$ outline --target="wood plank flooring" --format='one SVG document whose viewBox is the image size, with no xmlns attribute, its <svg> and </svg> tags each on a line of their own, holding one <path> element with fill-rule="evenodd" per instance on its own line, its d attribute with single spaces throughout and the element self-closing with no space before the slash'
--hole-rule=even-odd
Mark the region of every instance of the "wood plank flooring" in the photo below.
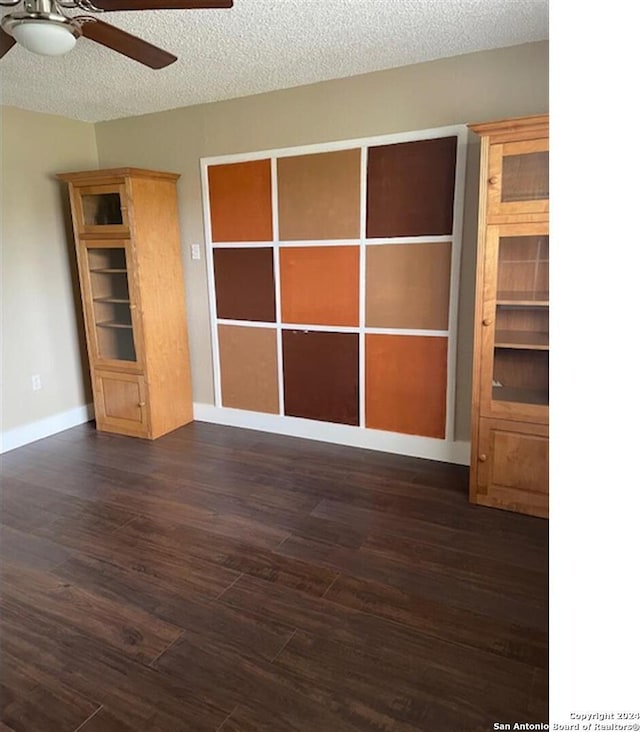
<svg viewBox="0 0 640 732">
<path fill-rule="evenodd" d="M 476 732 L 492 730 L 494 722 L 548 722 L 548 526 L 547 521 L 467 504 L 467 468 L 195 422 L 154 442 L 97 433 L 92 425 L 82 426 L 7 453 L 2 459 L 1 552 L 2 583 L 0 593 L 2 730 L 13 732 Z"/>
</svg>

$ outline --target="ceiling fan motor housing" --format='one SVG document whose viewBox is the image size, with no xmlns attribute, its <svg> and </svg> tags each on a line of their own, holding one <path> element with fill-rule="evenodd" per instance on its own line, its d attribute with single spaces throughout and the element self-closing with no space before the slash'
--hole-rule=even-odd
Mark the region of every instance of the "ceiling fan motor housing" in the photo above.
<svg viewBox="0 0 640 732">
<path fill-rule="evenodd" d="M 71 50 L 75 45 L 76 40 L 81 34 L 80 25 L 74 20 L 63 15 L 55 0 L 24 0 L 24 11 L 7 14 L 2 20 L 2 29 L 30 51 L 44 55 L 61 55 Z"/>
</svg>

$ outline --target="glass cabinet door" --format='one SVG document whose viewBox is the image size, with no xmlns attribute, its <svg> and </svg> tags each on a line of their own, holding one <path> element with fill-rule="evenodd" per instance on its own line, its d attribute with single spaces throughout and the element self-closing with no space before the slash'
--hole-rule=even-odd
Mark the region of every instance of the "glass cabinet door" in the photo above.
<svg viewBox="0 0 640 732">
<path fill-rule="evenodd" d="M 491 144 L 489 154 L 488 207 L 488 223 L 535 220 L 535 214 L 548 216 L 549 200 L 549 153 L 548 138 L 523 142 L 511 142 Z"/>
<path fill-rule="evenodd" d="M 535 418 L 548 410 L 549 396 L 549 237 L 547 224 L 488 226 L 486 266 L 487 297 L 485 301 L 482 322 L 485 332 L 483 357 L 481 399 L 488 415 L 512 416 L 516 413 Z"/>
<path fill-rule="evenodd" d="M 96 359 L 106 364 L 113 362 L 124 362 L 133 365 L 137 362 L 136 306 L 132 304 L 128 262 L 127 246 L 122 242 L 92 242 L 86 249 L 86 274 L 85 285 L 89 292 L 85 293 L 86 315 L 89 321 L 88 326 L 89 336 L 92 341 Z"/>
<path fill-rule="evenodd" d="M 80 234 L 114 234 L 127 235 L 129 228 L 128 215 L 126 200 L 125 186 L 117 184 L 102 185 L 78 187 L 75 192 L 76 200 L 76 223 Z"/>
</svg>

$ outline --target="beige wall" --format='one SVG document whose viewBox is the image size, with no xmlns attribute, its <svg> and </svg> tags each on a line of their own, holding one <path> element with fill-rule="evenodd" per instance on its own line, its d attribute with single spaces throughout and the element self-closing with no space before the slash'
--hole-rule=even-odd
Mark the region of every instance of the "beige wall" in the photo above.
<svg viewBox="0 0 640 732">
<path fill-rule="evenodd" d="M 3 368 L 3 429 L 11 429 L 91 402 L 77 298 L 77 287 L 64 197 L 53 173 L 99 167 L 136 166 L 180 172 L 179 199 L 195 402 L 214 403 L 205 260 L 192 261 L 188 258 L 189 244 L 204 243 L 199 161 L 201 157 L 317 143 L 544 112 L 548 110 L 548 44 L 544 42 L 463 56 L 271 93 L 92 125 L 10 108 L 2 108 Z M 470 394 L 478 161 L 478 145 L 470 145 L 460 297 L 456 438 L 469 439 Z M 31 373 L 42 375 L 43 390 L 31 391 Z"/>
<path fill-rule="evenodd" d="M 2 432 L 83 406 L 91 401 L 77 302 L 77 282 L 72 255 L 72 243 L 62 187 L 53 176 L 57 172 L 98 167 L 94 125 L 8 107 L 1 107 L 2 163 Z M 31 374 L 41 375 L 42 390 L 33 392 L 31 383 Z"/>
<path fill-rule="evenodd" d="M 199 159 L 204 157 L 362 137 L 538 113 L 548 111 L 548 43 L 542 42 L 493 51 L 478 53 L 233 100 L 97 124 L 96 129 L 100 163 L 104 167 L 127 165 L 164 169 L 180 173 L 179 199 L 194 384 L 194 401 L 213 404 L 213 382 L 205 262 L 188 260 L 189 245 L 204 242 Z M 479 151 L 477 144 L 470 145 L 460 305 L 456 419 L 456 438 L 470 439 L 470 394 L 478 163 Z"/>
</svg>

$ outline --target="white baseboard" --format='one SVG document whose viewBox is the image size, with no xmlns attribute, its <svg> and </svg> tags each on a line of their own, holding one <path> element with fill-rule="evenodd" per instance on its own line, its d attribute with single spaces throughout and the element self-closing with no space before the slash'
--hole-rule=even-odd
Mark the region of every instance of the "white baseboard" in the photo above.
<svg viewBox="0 0 640 732">
<path fill-rule="evenodd" d="M 363 428 L 359 427 L 249 411 L 215 406 L 202 403 L 194 403 L 194 419 L 198 421 L 238 427 L 350 446 L 463 465 L 470 465 L 470 442 L 450 441 Z"/>
<path fill-rule="evenodd" d="M 93 404 L 75 408 L 37 421 L 2 432 L 0 436 L 0 453 L 4 453 L 38 440 L 87 422 L 94 418 Z"/>
</svg>

